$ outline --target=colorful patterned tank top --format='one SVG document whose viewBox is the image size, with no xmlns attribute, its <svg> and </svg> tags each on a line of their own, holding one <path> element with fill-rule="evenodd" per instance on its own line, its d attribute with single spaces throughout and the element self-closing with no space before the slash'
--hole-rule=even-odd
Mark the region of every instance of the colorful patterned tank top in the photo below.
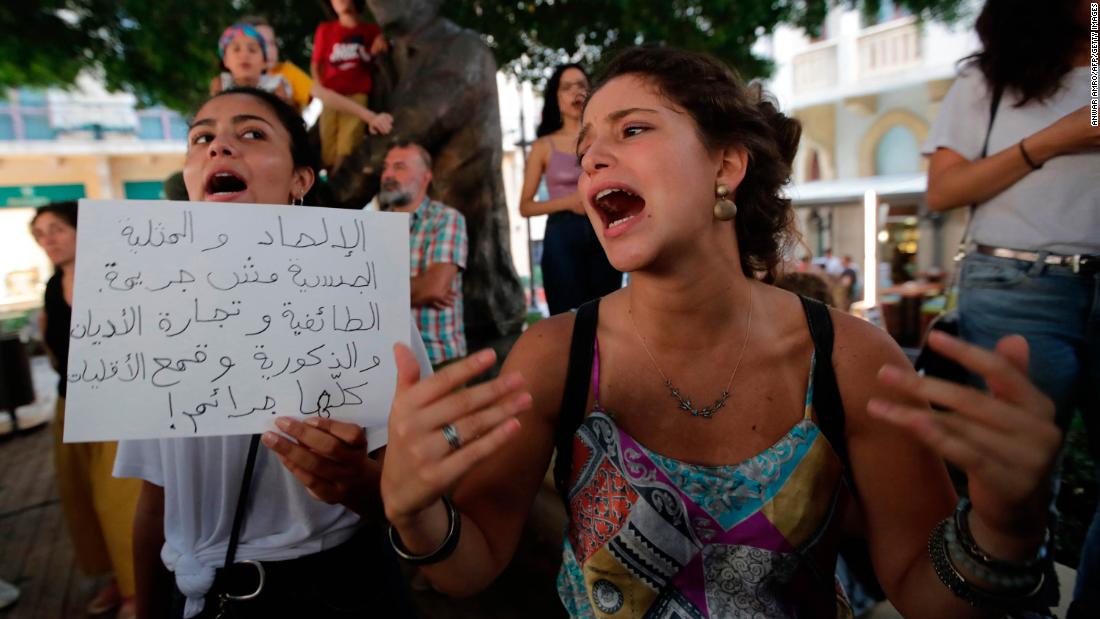
<svg viewBox="0 0 1100 619">
<path fill-rule="evenodd" d="M 833 517 L 848 498 L 842 463 L 813 419 L 813 360 L 802 419 L 772 446 L 739 464 L 716 466 L 690 464 L 654 453 L 617 427 L 611 415 L 599 405 L 597 341 L 593 369 L 594 407 L 573 437 L 573 464 L 568 486 L 570 514 L 557 586 L 562 602 L 571 617 L 822 619 L 851 618 L 851 608 L 835 578 L 840 519 Z"/>
</svg>

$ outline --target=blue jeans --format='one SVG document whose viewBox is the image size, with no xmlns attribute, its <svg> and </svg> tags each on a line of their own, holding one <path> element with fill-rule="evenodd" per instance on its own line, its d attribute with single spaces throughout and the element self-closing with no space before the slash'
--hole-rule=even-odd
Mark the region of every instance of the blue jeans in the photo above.
<svg viewBox="0 0 1100 619">
<path fill-rule="evenodd" d="M 1065 431 L 1075 410 L 1080 411 L 1089 430 L 1089 446 L 1094 462 L 1100 464 L 1100 274 L 1076 274 L 1068 267 L 1046 265 L 971 253 L 961 264 L 959 300 L 960 333 L 964 340 L 991 349 L 1000 338 L 1013 333 L 1025 336 L 1029 345 L 1029 377 L 1056 405 L 1058 425 Z M 1100 610 L 1100 512 L 1098 508 L 1089 529 L 1078 568 L 1074 600 Z"/>
<path fill-rule="evenodd" d="M 549 313 L 553 315 L 574 309 L 590 300 L 609 294 L 622 287 L 622 274 L 611 265 L 587 217 L 572 213 L 558 212 L 550 215 L 546 225 L 541 266 Z"/>
</svg>

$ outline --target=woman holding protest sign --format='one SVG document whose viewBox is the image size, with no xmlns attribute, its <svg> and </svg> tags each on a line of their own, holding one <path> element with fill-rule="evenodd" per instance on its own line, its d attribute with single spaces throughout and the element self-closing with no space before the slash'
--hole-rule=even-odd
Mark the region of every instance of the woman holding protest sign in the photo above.
<svg viewBox="0 0 1100 619">
<path fill-rule="evenodd" d="M 304 423 L 289 419 L 279 420 L 278 428 L 298 441 L 297 449 L 323 445 L 309 455 L 323 458 L 324 485 L 298 483 L 303 474 L 289 459 L 283 467 L 271 451 L 259 448 L 260 437 L 236 436 L 128 441 L 121 442 L 114 474 L 144 479 L 134 529 L 139 611 L 145 617 L 167 610 L 171 617 L 270 617 L 275 616 L 360 617 L 369 611 L 400 617 L 408 613 L 408 604 L 394 558 L 380 542 L 378 484 L 380 464 L 368 456 L 366 436 L 361 426 L 313 417 Z M 197 110 L 189 131 L 184 179 L 191 201 L 299 205 L 314 184 L 316 167 L 303 122 L 294 109 L 270 93 L 248 88 L 227 90 L 211 98 Z M 421 345 L 416 355 L 421 368 L 431 371 Z M 272 432 L 263 437 L 264 445 L 278 445 L 280 441 Z M 174 583 L 165 583 L 163 566 L 172 573 Z M 422 341 L 416 332 L 409 334 L 414 345 Z"/>
</svg>

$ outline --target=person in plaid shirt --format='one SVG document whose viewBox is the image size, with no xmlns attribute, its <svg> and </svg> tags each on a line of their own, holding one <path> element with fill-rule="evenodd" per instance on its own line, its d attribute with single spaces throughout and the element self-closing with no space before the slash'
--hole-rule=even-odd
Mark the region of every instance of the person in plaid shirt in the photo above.
<svg viewBox="0 0 1100 619">
<path fill-rule="evenodd" d="M 436 367 L 466 355 L 462 297 L 462 271 L 466 265 L 468 243 L 464 216 L 455 209 L 428 198 L 427 191 L 432 178 L 430 154 L 419 144 L 396 140 L 390 147 L 384 160 L 378 204 L 384 210 L 410 213 L 410 250 L 411 302 L 414 318 L 420 331 L 432 365 Z"/>
</svg>

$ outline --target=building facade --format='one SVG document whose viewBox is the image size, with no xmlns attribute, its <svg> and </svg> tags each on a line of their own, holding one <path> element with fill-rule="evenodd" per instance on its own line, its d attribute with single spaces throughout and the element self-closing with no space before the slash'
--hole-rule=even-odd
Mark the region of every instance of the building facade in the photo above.
<svg viewBox="0 0 1100 619">
<path fill-rule="evenodd" d="M 885 1 L 879 14 L 871 17 L 838 6 L 829 12 L 821 37 L 811 38 L 798 29 L 784 27 L 759 42 L 757 51 L 774 58 L 777 70 L 766 86 L 777 97 L 783 110 L 803 121 L 803 133 L 789 192 L 797 210 L 806 250 L 816 256 L 830 248 L 837 256 L 848 254 L 859 264 L 865 264 L 867 225 L 864 209 L 865 192 L 872 190 L 877 199 L 877 262 L 889 265 L 880 271 L 895 283 L 948 270 L 966 220 L 965 208 L 942 214 L 929 212 L 925 200 L 927 161 L 920 152 L 940 104 L 957 74 L 958 61 L 979 49 L 972 25 L 978 8 L 975 2 L 960 22 L 952 25 L 921 21 Z"/>
<path fill-rule="evenodd" d="M 40 304 L 42 288 L 54 270 L 29 235 L 29 224 L 36 206 L 53 201 L 79 199 L 153 199 L 161 197 L 162 180 L 183 167 L 187 123 L 178 113 L 162 108 L 139 109 L 135 96 L 107 92 L 92 78 L 81 75 L 72 91 L 17 89 L 0 94 L 0 276 L 0 315 Z"/>
</svg>

